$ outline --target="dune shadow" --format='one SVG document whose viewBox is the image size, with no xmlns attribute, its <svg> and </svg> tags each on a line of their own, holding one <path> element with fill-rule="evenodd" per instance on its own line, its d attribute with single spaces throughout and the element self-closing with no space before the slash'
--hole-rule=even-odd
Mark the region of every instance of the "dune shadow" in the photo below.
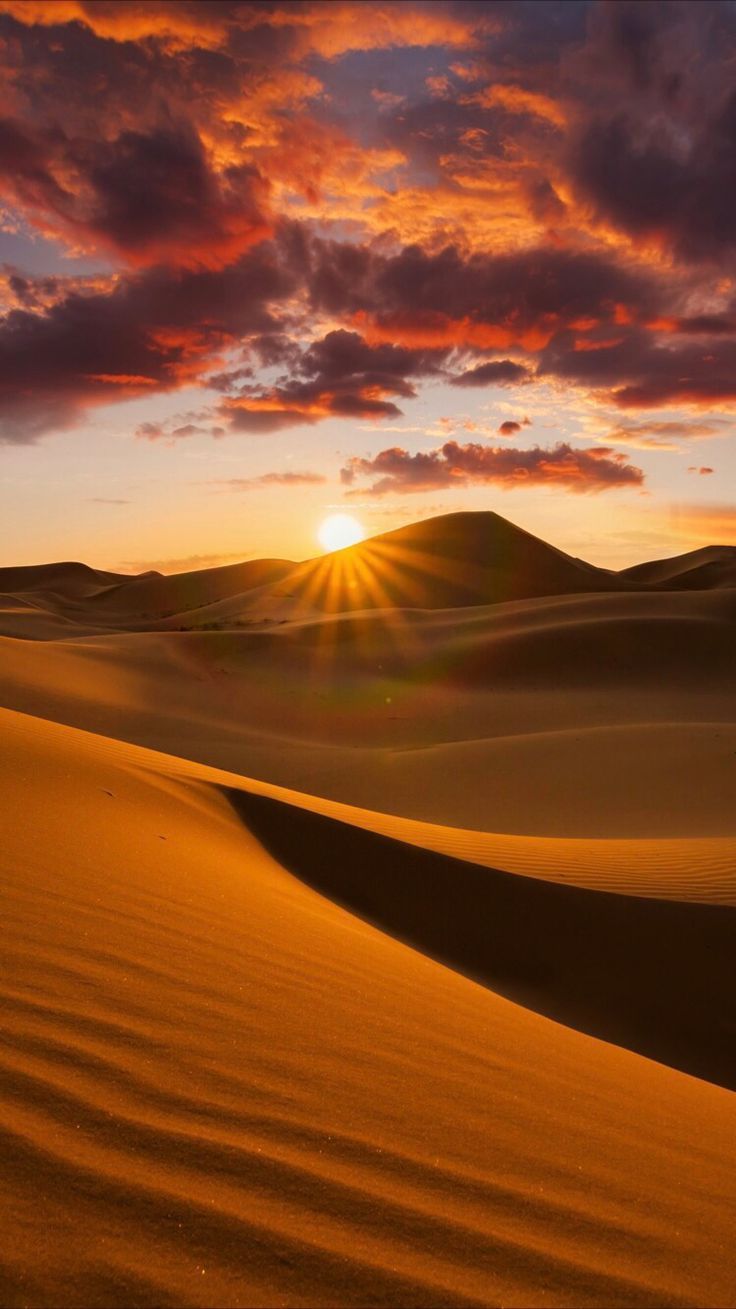
<svg viewBox="0 0 736 1309">
<path fill-rule="evenodd" d="M 401 941 L 512 1000 L 574 1028 L 728 1088 L 736 1090 L 736 967 L 736 911 L 731 907 L 648 899 L 554 883 L 483 867 L 426 850 L 276 800 L 229 789 L 225 792 L 243 822 L 272 856 L 302 882 Z"/>
</svg>

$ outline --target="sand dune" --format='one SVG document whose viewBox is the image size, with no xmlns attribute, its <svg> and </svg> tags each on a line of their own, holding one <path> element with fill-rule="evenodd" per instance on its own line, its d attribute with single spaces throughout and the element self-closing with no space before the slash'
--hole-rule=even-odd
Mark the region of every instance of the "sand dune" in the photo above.
<svg viewBox="0 0 736 1309">
<path fill-rule="evenodd" d="M 209 606 L 218 601 L 242 594 L 264 585 L 276 583 L 294 567 L 292 562 L 280 560 L 255 560 L 242 563 L 172 575 L 144 575 L 140 577 L 123 579 L 96 597 L 95 612 L 110 617 L 117 615 L 152 620 Z"/>
<path fill-rule="evenodd" d="M 621 571 L 620 576 L 636 582 L 657 585 L 666 585 L 678 588 L 698 590 L 719 587 L 736 587 L 736 546 L 709 546 L 673 558 L 637 565 Z"/>
<path fill-rule="evenodd" d="M 135 624 L 146 627 L 167 619 L 203 612 L 199 621 L 233 619 L 239 611 L 252 617 L 297 616 L 391 607 L 431 609 L 503 602 L 520 598 L 585 592 L 628 591 L 636 587 L 624 577 L 567 555 L 493 513 L 457 513 L 415 524 L 372 538 L 356 547 L 300 564 L 282 560 L 261 560 L 167 576 L 149 573 L 134 577 L 99 572 L 80 564 L 47 565 L 34 568 L 0 569 L 0 596 L 44 592 L 54 608 L 60 607 L 81 624 L 91 623 L 93 629 Z M 91 601 L 87 613 L 79 613 L 79 598 Z"/>
<path fill-rule="evenodd" d="M 736 1127 L 734 1098 L 726 1091 L 571 1030 L 510 1002 L 347 912 L 296 877 L 264 848 L 264 809 L 257 817 L 250 783 L 241 780 L 242 822 L 208 771 L 27 717 L 3 713 L 3 786 L 9 805 L 25 814 L 3 845 L 6 1040 L 2 1046 L 3 1188 L 8 1188 L 2 1264 L 3 1304 L 162 1304 L 731 1304 L 736 1275 L 728 1215 L 736 1197 L 736 1172 L 725 1144 Z M 363 863 L 347 845 L 330 864 L 347 900 L 360 891 Z M 397 842 L 394 865 L 399 905 L 423 867 Z M 282 807 L 276 830 L 299 838 L 298 815 Z M 357 832 L 330 825 L 318 840 L 352 842 Z M 457 889 L 461 902 L 476 894 L 471 882 Z"/>
<path fill-rule="evenodd" d="M 555 597 L 454 610 L 375 612 L 297 620 L 245 630 L 116 633 L 41 641 L 0 640 L 0 704 L 358 805 L 485 830 L 560 836 L 722 836 L 732 834 L 736 802 L 736 592 L 722 591 Z"/>
<path fill-rule="evenodd" d="M 533 596 L 629 589 L 630 583 L 618 580 L 616 575 L 563 553 L 492 512 L 480 513 L 456 513 L 410 525 L 373 538 L 354 548 L 299 566 L 284 582 L 297 599 L 329 612 L 390 606 L 436 608 L 501 602 Z"/>
<path fill-rule="evenodd" d="M 0 1243 L 0 1302 L 9 1305 L 736 1305 L 736 1266 L 730 1228 L 736 1190 L 733 1037 L 736 1026 L 736 593 L 726 546 L 613 574 L 567 556 L 492 514 L 461 514 L 408 527 L 316 562 L 265 560 L 187 574 L 129 577 L 71 564 L 0 570 L 0 868 L 4 905 L 0 1119 L 5 1227 Z"/>
<path fill-rule="evenodd" d="M 125 580 L 124 575 L 98 570 L 77 562 L 63 562 L 45 565 L 0 568 L 0 594 L 13 594 L 42 593 L 47 596 L 90 598 L 109 586 L 118 584 Z"/>
<path fill-rule="evenodd" d="M 577 659 L 600 662 L 601 648 L 613 640 L 625 656 L 633 644 L 634 658 L 649 648 L 652 623 L 671 622 L 668 644 L 678 646 L 689 632 L 696 643 L 712 640 L 708 625 L 736 619 L 735 547 L 712 547 L 673 559 L 644 564 L 616 573 L 571 557 L 492 513 L 457 513 L 415 524 L 372 538 L 358 546 L 300 564 L 267 559 L 173 575 L 148 573 L 132 577 L 95 570 L 76 563 L 0 570 L 0 633 L 32 639 L 56 639 L 60 622 L 72 625 L 74 636 L 120 631 L 245 629 L 265 635 L 275 625 L 318 622 L 322 616 L 341 619 L 332 642 L 340 643 L 356 621 L 361 629 L 387 623 L 381 612 L 405 615 L 404 626 L 411 628 L 417 616 L 449 611 L 445 622 L 474 622 L 477 608 L 491 613 L 498 636 L 503 629 L 521 641 L 525 627 L 601 623 L 607 618 L 629 628 L 618 635 L 608 626 L 599 645 L 579 652 Z M 509 661 L 519 663 L 514 648 Z M 39 621 L 46 612 L 48 629 Z"/>
</svg>

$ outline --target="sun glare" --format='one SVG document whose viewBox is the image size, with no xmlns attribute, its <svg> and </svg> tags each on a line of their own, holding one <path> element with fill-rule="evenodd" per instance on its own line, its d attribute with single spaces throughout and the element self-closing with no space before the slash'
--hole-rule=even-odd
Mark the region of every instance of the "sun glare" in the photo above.
<svg viewBox="0 0 736 1309">
<path fill-rule="evenodd" d="M 350 515 L 341 513 L 331 515 L 324 519 L 317 533 L 318 539 L 325 552 L 332 552 L 355 544 L 363 540 L 365 535 L 364 529 L 358 520 Z"/>
</svg>

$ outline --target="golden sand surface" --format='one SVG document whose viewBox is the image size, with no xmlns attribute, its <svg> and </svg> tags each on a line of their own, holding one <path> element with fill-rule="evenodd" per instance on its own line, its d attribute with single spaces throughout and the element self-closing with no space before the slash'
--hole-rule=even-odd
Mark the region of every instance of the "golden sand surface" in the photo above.
<svg viewBox="0 0 736 1309">
<path fill-rule="evenodd" d="M 736 696 L 736 594 L 724 551 L 610 575 L 501 528 L 493 515 L 457 515 L 444 527 L 404 529 L 329 562 L 262 561 L 176 577 L 126 578 L 70 564 L 0 571 L 0 877 L 3 907 L 0 1070 L 0 1303 L 10 1306 L 736 1305 L 736 1058 Z M 493 566 L 462 562 L 484 520 L 497 546 Z"/>
</svg>

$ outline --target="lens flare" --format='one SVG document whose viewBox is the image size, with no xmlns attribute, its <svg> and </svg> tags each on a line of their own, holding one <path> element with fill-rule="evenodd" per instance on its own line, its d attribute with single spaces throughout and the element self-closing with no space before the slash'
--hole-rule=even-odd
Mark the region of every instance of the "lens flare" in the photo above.
<svg viewBox="0 0 736 1309">
<path fill-rule="evenodd" d="M 317 533 L 318 539 L 325 552 L 332 552 L 355 544 L 363 540 L 365 535 L 363 527 L 356 518 L 347 514 L 340 513 L 331 515 L 324 519 Z"/>
</svg>

